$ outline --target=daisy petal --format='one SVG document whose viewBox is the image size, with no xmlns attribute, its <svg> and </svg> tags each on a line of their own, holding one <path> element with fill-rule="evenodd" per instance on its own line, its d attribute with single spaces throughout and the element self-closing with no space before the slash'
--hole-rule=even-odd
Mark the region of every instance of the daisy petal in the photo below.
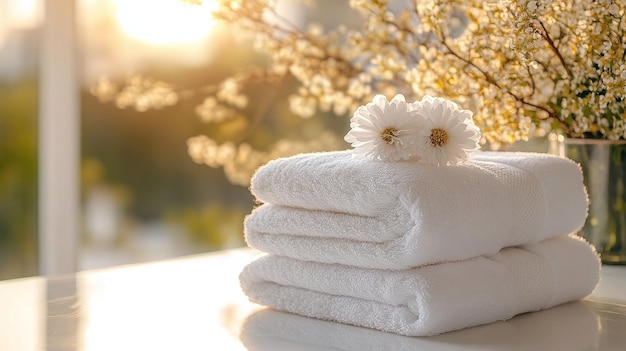
<svg viewBox="0 0 626 351">
<path fill-rule="evenodd" d="M 459 109 L 457 104 L 445 99 L 425 95 L 420 104 L 412 105 L 426 121 L 426 129 L 418 134 L 422 141 L 416 143 L 419 149 L 416 155 L 420 157 L 420 163 L 440 166 L 451 164 L 457 164 L 469 158 L 469 153 L 479 148 L 480 132 L 473 122 L 471 111 Z"/>
<path fill-rule="evenodd" d="M 415 144 L 418 139 L 417 134 L 422 127 L 423 119 L 417 117 L 417 111 L 407 103 L 403 95 L 397 94 L 390 102 L 384 95 L 376 95 L 372 102 L 358 108 L 355 112 L 350 124 L 351 129 L 343 138 L 352 145 L 354 154 L 375 160 L 388 161 L 402 161 L 414 158 L 416 149 Z"/>
</svg>

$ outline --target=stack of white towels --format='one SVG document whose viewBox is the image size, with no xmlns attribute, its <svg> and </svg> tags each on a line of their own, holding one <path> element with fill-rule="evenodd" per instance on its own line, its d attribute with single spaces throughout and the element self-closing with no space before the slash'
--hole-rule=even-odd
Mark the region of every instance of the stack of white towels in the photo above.
<svg viewBox="0 0 626 351">
<path fill-rule="evenodd" d="M 272 161 L 258 170 L 252 181 L 251 192 L 262 203 L 245 220 L 245 234 L 248 245 L 268 253 L 247 266 L 240 275 L 241 287 L 253 302 L 305 316 L 351 324 L 411 336 L 427 336 L 507 319 L 521 313 L 540 310 L 585 297 L 598 284 L 600 264 L 594 248 L 576 235 L 586 220 L 587 198 L 579 166 L 568 159 L 544 154 L 493 152 L 477 152 L 463 165 L 441 167 L 420 165 L 409 162 L 383 163 L 356 157 L 349 151 L 305 154 Z"/>
</svg>

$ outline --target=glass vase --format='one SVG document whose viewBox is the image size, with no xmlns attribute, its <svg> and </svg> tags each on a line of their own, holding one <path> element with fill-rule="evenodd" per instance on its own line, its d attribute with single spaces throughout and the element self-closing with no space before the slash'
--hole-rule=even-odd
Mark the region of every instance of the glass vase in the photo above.
<svg viewBox="0 0 626 351">
<path fill-rule="evenodd" d="M 600 255 L 602 262 L 608 264 L 626 264 L 626 141 L 622 140 L 615 141 L 600 139 L 584 139 L 566 138 L 563 143 L 563 151 L 566 156 L 580 164 L 582 169 L 584 182 L 587 189 L 590 202 L 587 220 L 580 234 L 595 246 Z"/>
</svg>

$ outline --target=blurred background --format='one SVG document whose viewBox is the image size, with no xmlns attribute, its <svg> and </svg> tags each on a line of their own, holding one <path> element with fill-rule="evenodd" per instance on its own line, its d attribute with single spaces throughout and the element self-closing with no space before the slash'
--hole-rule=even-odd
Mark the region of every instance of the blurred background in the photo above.
<svg viewBox="0 0 626 351">
<path fill-rule="evenodd" d="M 85 269 L 185 255 L 243 245 L 242 228 L 243 217 L 254 204 L 246 187 L 231 184 L 225 178 L 222 171 L 194 163 L 187 153 L 186 139 L 209 131 L 193 111 L 198 99 L 191 97 L 171 107 L 144 112 L 99 101 L 89 90 L 102 76 L 112 83 L 123 82 L 136 75 L 152 76 L 191 88 L 197 87 L 228 74 L 233 58 L 247 59 L 250 48 L 243 43 L 239 47 L 226 42 L 228 34 L 211 21 L 206 7 L 190 9 L 179 1 L 77 0 L 76 5 L 80 86 L 81 146 L 80 181 L 81 197 L 79 269 Z M 37 207 L 38 163 L 38 56 L 44 4 L 39 0 L 0 0 L 0 279 L 36 275 L 38 263 Z"/>
<path fill-rule="evenodd" d="M 202 134 L 218 142 L 234 140 L 261 150 L 269 149 L 285 138 L 296 140 L 319 139 L 322 145 L 283 144 L 292 150 L 348 148 L 341 138 L 347 131 L 349 116 L 338 117 L 328 113 L 305 119 L 288 112 L 287 94 L 263 85 L 245 88 L 252 99 L 246 110 L 272 117 L 250 124 L 236 118 L 220 124 L 204 122 L 195 108 L 203 103 L 202 91 L 251 64 L 262 64 L 265 59 L 254 51 L 251 42 L 241 35 L 211 19 L 210 13 L 217 1 L 208 0 L 198 7 L 180 0 L 75 0 L 78 88 L 80 92 L 80 206 L 78 242 L 78 270 L 154 260 L 243 246 L 243 218 L 255 206 L 246 184 L 251 171 L 259 165 L 258 160 L 246 159 L 230 169 L 212 168 L 189 157 L 187 141 Z M 37 275 L 41 246 L 38 231 L 39 137 L 41 44 L 44 19 L 44 0 L 0 0 L 0 279 Z M 348 2 L 325 0 L 314 6 L 283 0 L 280 10 L 297 25 L 313 20 L 334 26 L 338 23 L 350 25 L 359 19 L 348 12 Z M 167 82 L 162 107 L 145 109 L 140 100 L 106 99 L 108 91 L 119 92 L 119 86 L 143 87 L 145 82 Z M 168 103 L 167 89 L 176 89 L 176 103 Z M 321 131 L 335 131 L 330 138 Z"/>
<path fill-rule="evenodd" d="M 169 0 L 75 0 L 76 70 L 80 95 L 80 203 L 77 270 L 88 269 L 167 258 L 244 246 L 243 219 L 255 204 L 246 183 L 252 170 L 259 166 L 259 160 L 245 159 L 227 171 L 220 166 L 213 168 L 189 157 L 188 139 L 201 135 L 220 142 L 234 140 L 254 148 L 249 153 L 273 147 L 286 136 L 293 140 L 318 139 L 322 145 L 277 144 L 294 152 L 316 149 L 335 149 L 348 147 L 341 139 L 349 127 L 346 119 L 329 114 L 304 120 L 288 112 L 287 94 L 261 85 L 249 88 L 246 93 L 254 98 L 247 111 L 262 110 L 267 120 L 249 125 L 236 118 L 220 124 L 204 122 L 197 109 L 204 99 L 202 93 L 239 69 L 263 63 L 266 58 L 256 53 L 250 40 L 234 30 L 211 19 L 211 12 L 218 2 L 211 0 L 192 6 L 193 1 Z M 42 29 L 45 19 L 45 0 L 0 0 L 0 280 L 41 274 L 40 191 L 40 143 Z M 297 24 L 314 19 L 333 24 L 350 22 L 346 15 L 348 3 L 327 0 L 317 8 L 285 0 L 279 9 Z M 127 101 L 106 97 L 128 86 L 144 87 L 145 82 L 166 82 L 167 89 L 176 89 L 176 103 L 168 103 L 166 97 L 162 106 L 143 108 L 141 98 Z M 335 130 L 338 137 L 320 139 L 321 130 Z"/>
</svg>

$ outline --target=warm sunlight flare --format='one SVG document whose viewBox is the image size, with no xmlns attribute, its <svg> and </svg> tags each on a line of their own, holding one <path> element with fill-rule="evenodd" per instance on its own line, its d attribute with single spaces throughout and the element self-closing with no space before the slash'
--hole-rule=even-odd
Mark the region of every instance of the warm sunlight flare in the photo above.
<svg viewBox="0 0 626 351">
<path fill-rule="evenodd" d="M 180 0 L 114 0 L 116 11 L 116 19 L 120 27 L 128 36 L 153 45 L 165 45 L 188 44 L 199 42 L 207 38 L 215 24 L 210 13 L 218 4 L 214 1 L 205 1 L 200 5 L 191 5 Z"/>
</svg>

